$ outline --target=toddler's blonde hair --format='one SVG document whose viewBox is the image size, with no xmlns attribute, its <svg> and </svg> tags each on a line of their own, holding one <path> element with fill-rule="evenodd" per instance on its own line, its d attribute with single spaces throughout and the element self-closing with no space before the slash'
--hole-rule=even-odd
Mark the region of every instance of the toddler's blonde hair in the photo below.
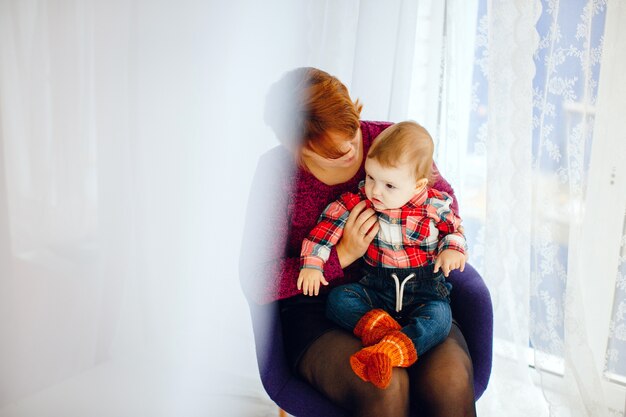
<svg viewBox="0 0 626 417">
<path fill-rule="evenodd" d="M 395 124 L 384 130 L 374 141 L 368 153 L 367 158 L 371 158 L 377 161 L 383 166 L 387 166 L 395 167 L 401 164 L 408 163 L 414 165 L 414 170 L 416 181 L 424 178 L 428 179 L 428 183 L 432 184 L 434 177 L 432 170 L 433 163 L 434 143 L 428 131 L 422 126 L 412 121 L 404 121 Z"/>
</svg>

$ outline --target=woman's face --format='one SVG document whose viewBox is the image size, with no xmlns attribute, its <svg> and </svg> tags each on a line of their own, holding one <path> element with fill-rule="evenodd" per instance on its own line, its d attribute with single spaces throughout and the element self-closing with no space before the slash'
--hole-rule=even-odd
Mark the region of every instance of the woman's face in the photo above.
<svg viewBox="0 0 626 417">
<path fill-rule="evenodd" d="M 334 132 L 330 132 L 328 135 L 335 148 L 340 153 L 344 154 L 338 158 L 329 158 L 319 154 L 309 148 L 304 148 L 302 151 L 303 157 L 312 159 L 317 165 L 322 167 L 332 169 L 352 167 L 357 162 L 357 158 L 361 155 L 361 131 L 359 128 L 353 138 L 346 138 L 344 134 Z"/>
</svg>

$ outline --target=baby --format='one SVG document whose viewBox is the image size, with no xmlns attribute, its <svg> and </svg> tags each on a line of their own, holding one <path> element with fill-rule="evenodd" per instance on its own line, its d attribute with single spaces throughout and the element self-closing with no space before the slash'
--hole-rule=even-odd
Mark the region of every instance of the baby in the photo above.
<svg viewBox="0 0 626 417">
<path fill-rule="evenodd" d="M 393 367 L 407 367 L 413 364 L 419 356 L 445 339 L 450 331 L 452 317 L 449 302 L 451 286 L 445 279 L 452 269 L 464 270 L 466 241 L 459 229 L 461 220 L 451 209 L 452 199 L 449 195 L 429 187 L 431 182 L 434 144 L 426 129 L 414 122 L 408 121 L 391 125 L 374 140 L 365 162 L 366 179 L 360 183 L 358 193 L 345 193 L 324 210 L 317 225 L 303 242 L 301 254 L 301 269 L 297 285 L 306 294 L 317 294 L 321 284 L 328 285 L 323 276 L 324 263 L 328 260 L 331 247 L 339 241 L 349 214 L 355 205 L 363 200 L 378 213 L 379 230 L 364 255 L 365 267 L 364 276 L 359 282 L 334 288 L 328 296 L 327 314 L 329 318 L 361 339 L 365 347 L 350 357 L 352 370 L 363 380 L 370 381 L 379 388 L 387 388 Z"/>
</svg>

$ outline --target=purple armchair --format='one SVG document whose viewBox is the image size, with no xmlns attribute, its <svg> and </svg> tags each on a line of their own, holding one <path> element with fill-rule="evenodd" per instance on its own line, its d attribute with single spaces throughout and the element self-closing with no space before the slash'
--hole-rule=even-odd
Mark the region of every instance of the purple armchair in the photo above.
<svg viewBox="0 0 626 417">
<path fill-rule="evenodd" d="M 269 396 L 280 407 L 292 415 L 300 417 L 316 416 L 335 417 L 347 417 L 347 411 L 333 404 L 300 378 L 292 373 L 287 364 L 283 348 L 283 340 L 277 302 L 260 306 L 249 299 L 259 369 L 262 382 Z M 471 265 L 466 265 L 464 272 L 453 271 L 448 279 L 453 285 L 451 300 L 453 315 L 460 326 L 466 339 L 473 364 L 474 374 L 475 400 L 481 397 L 487 386 L 491 372 L 492 358 L 493 312 L 490 294 L 482 278 Z"/>
</svg>

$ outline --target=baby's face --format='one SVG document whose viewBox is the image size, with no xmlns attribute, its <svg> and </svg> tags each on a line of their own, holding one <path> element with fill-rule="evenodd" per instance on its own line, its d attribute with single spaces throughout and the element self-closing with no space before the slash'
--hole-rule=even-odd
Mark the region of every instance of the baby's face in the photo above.
<svg viewBox="0 0 626 417">
<path fill-rule="evenodd" d="M 347 137 L 343 134 L 338 132 L 329 132 L 327 133 L 336 151 L 344 155 L 337 158 L 330 158 L 318 153 L 312 149 L 305 147 L 302 150 L 302 155 L 312 159 L 318 165 L 323 168 L 330 169 L 342 169 L 352 167 L 357 163 L 360 165 L 360 161 L 356 159 L 360 156 L 361 146 L 361 131 L 359 128 L 353 137 Z"/>
<path fill-rule="evenodd" d="M 376 159 L 367 158 L 365 164 L 366 177 L 365 188 L 365 192 L 368 199 L 373 203 L 374 207 L 377 211 L 399 208 L 403 206 L 414 196 L 424 188 L 423 182 L 419 185 L 415 177 L 413 165 L 407 163 L 401 164 L 395 167 L 388 167 L 382 166 Z"/>
</svg>

